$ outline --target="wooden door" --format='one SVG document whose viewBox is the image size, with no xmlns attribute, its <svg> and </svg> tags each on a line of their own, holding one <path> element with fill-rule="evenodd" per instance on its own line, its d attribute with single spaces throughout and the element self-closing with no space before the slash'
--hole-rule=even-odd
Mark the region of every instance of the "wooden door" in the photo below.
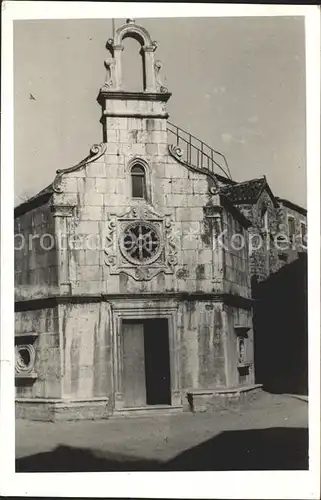
<svg viewBox="0 0 321 500">
<path fill-rule="evenodd" d="M 144 327 L 143 323 L 127 321 L 123 321 L 122 327 L 123 349 L 123 394 L 125 407 L 137 407 L 146 405 L 146 393 L 145 370 L 144 343 Z"/>
</svg>

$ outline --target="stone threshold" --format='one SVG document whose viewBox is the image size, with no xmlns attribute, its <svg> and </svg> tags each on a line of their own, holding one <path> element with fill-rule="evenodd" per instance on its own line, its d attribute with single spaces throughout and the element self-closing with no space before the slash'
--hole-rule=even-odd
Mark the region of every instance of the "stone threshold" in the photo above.
<svg viewBox="0 0 321 500">
<path fill-rule="evenodd" d="M 129 417 L 133 417 L 153 415 L 161 415 L 177 413 L 183 411 L 183 405 L 145 405 L 147 406 L 135 407 L 131 407 L 118 409 L 114 409 L 112 414 L 111 414 L 110 418 L 116 418 L 122 416 Z"/>
<path fill-rule="evenodd" d="M 197 396 L 217 395 L 234 394 L 238 394 L 242 393 L 249 392 L 256 389 L 261 389 L 263 386 L 263 384 L 250 384 L 252 385 L 236 387 L 221 389 L 191 389 L 187 390 L 187 394 L 189 394 Z"/>
</svg>

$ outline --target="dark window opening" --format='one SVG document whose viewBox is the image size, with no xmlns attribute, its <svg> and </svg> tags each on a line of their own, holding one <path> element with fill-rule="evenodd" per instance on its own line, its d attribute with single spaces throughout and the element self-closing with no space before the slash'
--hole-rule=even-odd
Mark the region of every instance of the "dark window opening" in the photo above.
<svg viewBox="0 0 321 500">
<path fill-rule="evenodd" d="M 307 242 L 307 233 L 306 224 L 303 222 L 302 221 L 300 225 L 301 235 L 301 242 L 302 244 L 306 244 Z"/>
<path fill-rule="evenodd" d="M 245 367 L 240 367 L 238 368 L 239 376 L 239 383 L 242 384 L 246 384 L 248 379 L 249 373 L 249 366 L 243 366 Z"/>
<path fill-rule="evenodd" d="M 289 216 L 288 219 L 288 232 L 289 238 L 292 242 L 296 232 L 295 227 L 295 218 L 291 216 Z"/>
<path fill-rule="evenodd" d="M 139 165 L 134 165 L 131 170 L 132 188 L 132 197 L 135 198 L 141 198 L 146 199 L 146 180 L 145 171 L 143 167 Z"/>
<path fill-rule="evenodd" d="M 286 253 L 282 252 L 281 251 L 278 255 L 280 261 L 285 262 L 285 264 L 288 260 L 288 255 Z"/>
<path fill-rule="evenodd" d="M 266 208 L 263 208 L 261 212 L 261 227 L 266 230 L 268 230 L 268 212 Z"/>
</svg>

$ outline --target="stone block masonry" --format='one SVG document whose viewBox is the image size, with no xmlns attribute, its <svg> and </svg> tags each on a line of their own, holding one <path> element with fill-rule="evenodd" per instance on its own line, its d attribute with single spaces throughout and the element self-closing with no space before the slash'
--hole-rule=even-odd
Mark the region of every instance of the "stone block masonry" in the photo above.
<svg viewBox="0 0 321 500">
<path fill-rule="evenodd" d="M 16 209 L 15 232 L 38 237 L 32 251 L 23 247 L 16 251 L 16 377 L 17 415 L 23 418 L 55 420 L 88 418 L 92 419 L 133 414 L 152 408 L 156 411 L 201 411 L 207 408 L 218 410 L 240 401 L 247 393 L 258 389 L 255 379 L 251 276 L 264 281 L 281 263 L 274 249 L 250 251 L 249 238 L 256 231 L 267 239 L 263 222 L 268 221 L 268 229 L 276 230 L 280 221 L 286 219 L 293 207 L 278 203 L 264 179 L 240 183 L 221 177 L 214 178 L 210 171 L 185 162 L 179 146 L 179 133 L 174 144 L 169 143 L 167 101 L 172 96 L 160 82 L 160 64 L 153 58 L 157 46 L 146 30 L 129 20 L 108 42 L 111 56 L 105 85 L 101 88 L 98 100 L 102 109 L 103 143 L 94 146 L 85 161 L 59 173 L 51 185 L 34 198 Z M 122 86 L 122 44 L 125 37 L 134 37 L 142 46 L 144 88 L 137 92 Z M 50 251 L 44 250 L 39 241 L 45 233 L 56 242 Z M 218 238 L 223 231 L 228 245 L 218 244 Z M 235 236 L 244 240 L 244 245 L 233 247 Z M 298 231 L 303 221 L 297 217 L 294 225 Z M 215 192 L 216 179 L 221 189 Z"/>
</svg>

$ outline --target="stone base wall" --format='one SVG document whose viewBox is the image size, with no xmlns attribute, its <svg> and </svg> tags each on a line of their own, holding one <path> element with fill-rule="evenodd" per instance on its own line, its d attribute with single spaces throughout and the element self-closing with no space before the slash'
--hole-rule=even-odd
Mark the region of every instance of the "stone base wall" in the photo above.
<svg viewBox="0 0 321 500">
<path fill-rule="evenodd" d="M 111 418 L 122 418 L 131 416 L 166 415 L 182 411 L 189 412 L 222 411 L 222 410 L 239 409 L 246 406 L 250 402 L 259 397 L 262 392 L 262 384 L 256 384 L 251 386 L 222 390 L 193 390 L 187 391 L 182 399 L 183 405 L 179 407 L 161 406 L 156 407 L 148 406 L 145 408 L 138 408 L 137 411 L 114 411 L 108 399 L 95 399 L 83 401 L 43 400 L 38 400 L 22 399 L 16 400 L 16 418 L 21 419 L 56 422 L 61 421 L 90 420 L 98 420 Z"/>
<path fill-rule="evenodd" d="M 183 405 L 179 407 L 161 406 L 156 407 L 148 406 L 144 408 L 140 408 L 135 411 L 116 411 L 112 408 L 108 399 L 95 399 L 83 401 L 43 400 L 38 400 L 22 399 L 16 400 L 16 419 L 23 419 L 55 422 L 60 421 L 91 420 L 98 420 L 111 418 L 122 418 L 130 416 L 145 416 L 157 414 L 162 414 L 166 415 L 182 411 L 187 412 L 194 412 L 217 411 L 233 409 L 239 409 L 260 396 L 262 389 L 262 383 L 249 386 L 223 390 L 193 390 L 187 391 L 182 399 Z"/>
<path fill-rule="evenodd" d="M 184 407 L 185 411 L 188 410 L 194 412 L 217 411 L 238 408 L 259 397 L 262 390 L 262 384 L 255 384 L 247 387 L 228 389 L 225 391 L 188 391 L 186 396 L 187 404 L 185 403 Z"/>
<path fill-rule="evenodd" d="M 16 418 L 22 419 L 57 422 L 58 421 L 92 420 L 105 419 L 109 418 L 111 412 L 108 399 L 104 399 L 81 401 L 46 401 L 42 400 L 38 401 L 34 400 L 16 400 Z"/>
</svg>

